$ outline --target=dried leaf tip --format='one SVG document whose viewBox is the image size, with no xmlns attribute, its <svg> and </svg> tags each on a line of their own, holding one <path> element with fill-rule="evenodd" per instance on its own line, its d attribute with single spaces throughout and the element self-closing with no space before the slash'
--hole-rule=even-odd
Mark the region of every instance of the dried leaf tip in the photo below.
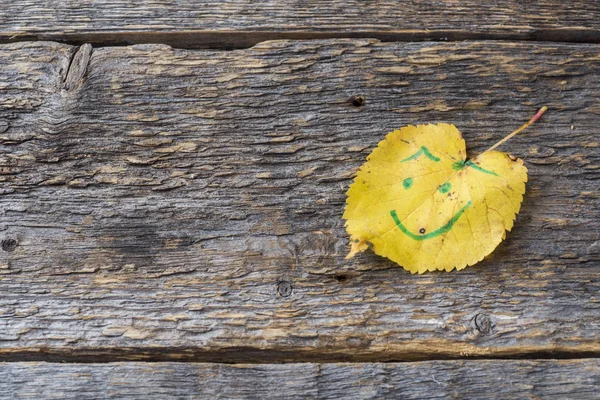
<svg viewBox="0 0 600 400">
<path fill-rule="evenodd" d="M 532 124 L 539 120 L 544 113 L 544 112 L 548 110 L 548 106 L 543 106 L 530 120 L 518 129 L 513 132 L 502 139 L 484 152 L 488 152 L 493 150 L 507 141 L 525 129 Z"/>
</svg>

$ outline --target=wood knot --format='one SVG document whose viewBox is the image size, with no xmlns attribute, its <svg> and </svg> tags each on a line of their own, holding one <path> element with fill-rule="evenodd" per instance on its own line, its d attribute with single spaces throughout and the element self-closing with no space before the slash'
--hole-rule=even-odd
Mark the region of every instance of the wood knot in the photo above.
<svg viewBox="0 0 600 400">
<path fill-rule="evenodd" d="M 286 281 L 280 281 L 277 285 L 277 293 L 282 297 L 287 297 L 291 296 L 293 292 L 293 288 L 290 282 Z"/>
<path fill-rule="evenodd" d="M 17 245 L 17 241 L 15 239 L 9 238 L 7 239 L 6 239 L 1 242 L 1 246 L 2 250 L 8 252 L 12 252 L 16 249 Z"/>
<path fill-rule="evenodd" d="M 80 47 L 77 50 L 72 56 L 70 64 L 66 72 L 63 84 L 63 88 L 68 91 L 71 91 L 77 88 L 82 83 L 87 71 L 90 61 L 92 53 L 92 46 L 89 44 L 85 44 Z"/>
<path fill-rule="evenodd" d="M 495 325 L 490 316 L 486 314 L 481 313 L 476 315 L 474 319 L 474 323 L 477 330 L 479 332 L 483 335 L 487 335 L 493 332 Z"/>
<path fill-rule="evenodd" d="M 10 127 L 10 122 L 5 120 L 0 120 L 0 133 L 3 133 L 7 131 Z"/>
</svg>

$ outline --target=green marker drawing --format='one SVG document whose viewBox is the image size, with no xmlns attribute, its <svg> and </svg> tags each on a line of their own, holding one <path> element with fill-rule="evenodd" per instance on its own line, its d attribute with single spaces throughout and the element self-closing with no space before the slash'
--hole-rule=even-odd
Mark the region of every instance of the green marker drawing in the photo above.
<svg viewBox="0 0 600 400">
<path fill-rule="evenodd" d="M 465 161 L 463 160 L 461 161 L 457 161 L 452 164 L 452 168 L 457 171 L 463 169 L 465 166 Z"/>
<path fill-rule="evenodd" d="M 446 224 L 436 230 L 426 234 L 424 234 L 424 230 L 422 228 L 423 234 L 417 235 L 409 231 L 402 223 L 396 214 L 395 210 L 391 210 L 390 213 L 395 223 L 402 232 L 411 238 L 415 240 L 420 241 L 433 238 L 448 232 L 452 229 L 453 226 L 458 220 L 468 207 L 472 206 L 472 201 L 469 201 L 466 205 L 461 208 Z"/>
<path fill-rule="evenodd" d="M 494 172 L 483 168 L 469 160 L 470 161 L 466 161 L 466 165 L 469 166 L 473 167 L 474 169 L 479 171 L 485 173 L 497 176 L 499 176 L 498 174 Z"/>
<path fill-rule="evenodd" d="M 450 182 L 446 182 L 439 187 L 439 191 L 444 194 L 449 192 L 452 186 Z"/>
<path fill-rule="evenodd" d="M 479 171 L 485 173 L 496 176 L 500 176 L 498 174 L 492 171 L 485 169 L 474 163 L 470 160 L 466 161 L 458 161 L 453 163 L 452 166 L 453 169 L 458 171 L 464 168 L 467 166 L 473 167 L 474 169 Z"/>
<path fill-rule="evenodd" d="M 439 162 L 440 160 L 441 159 L 437 157 L 432 154 L 431 153 L 425 146 L 421 146 L 421 147 L 416 153 L 409 157 L 402 160 L 400 162 L 404 162 L 412 160 L 417 158 L 421 155 L 424 154 L 426 157 L 435 162 Z"/>
</svg>

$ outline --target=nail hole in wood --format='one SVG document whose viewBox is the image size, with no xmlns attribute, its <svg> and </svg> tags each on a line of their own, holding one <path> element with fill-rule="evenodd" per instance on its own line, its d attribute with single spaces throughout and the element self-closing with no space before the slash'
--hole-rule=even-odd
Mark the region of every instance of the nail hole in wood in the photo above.
<svg viewBox="0 0 600 400">
<path fill-rule="evenodd" d="M 360 107 L 364 106 L 366 102 L 366 98 L 364 96 L 360 95 L 353 95 L 349 100 L 349 101 L 352 105 L 356 107 Z"/>
<path fill-rule="evenodd" d="M 15 239 L 9 238 L 10 239 L 6 239 L 1 242 L 1 249 L 7 252 L 11 252 L 15 250 L 17 246 L 17 242 Z"/>
</svg>

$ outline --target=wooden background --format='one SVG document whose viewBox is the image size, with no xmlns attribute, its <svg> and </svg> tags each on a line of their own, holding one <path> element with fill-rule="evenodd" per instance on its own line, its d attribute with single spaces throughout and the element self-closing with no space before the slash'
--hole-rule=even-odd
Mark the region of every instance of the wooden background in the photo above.
<svg viewBox="0 0 600 400">
<path fill-rule="evenodd" d="M 599 398 L 600 372 L 600 134 L 600 6 L 594 2 L 541 0 L 534 6 L 515 1 L 359 1 L 335 2 L 313 1 L 141 1 L 64 2 L 52 9 L 44 1 L 16 1 L 0 6 L 0 397 L 13 398 L 264 398 L 276 395 L 280 398 Z M 386 133 L 405 124 L 442 121 L 456 124 L 466 139 L 469 153 L 477 154 L 526 121 L 544 104 L 550 108 L 541 120 L 502 148 L 523 159 L 530 172 L 526 196 L 514 229 L 490 258 L 461 272 L 414 275 L 368 252 L 346 262 L 347 238 L 341 216 L 352 175 Z M 350 100 L 363 95 L 365 103 Z"/>
</svg>

